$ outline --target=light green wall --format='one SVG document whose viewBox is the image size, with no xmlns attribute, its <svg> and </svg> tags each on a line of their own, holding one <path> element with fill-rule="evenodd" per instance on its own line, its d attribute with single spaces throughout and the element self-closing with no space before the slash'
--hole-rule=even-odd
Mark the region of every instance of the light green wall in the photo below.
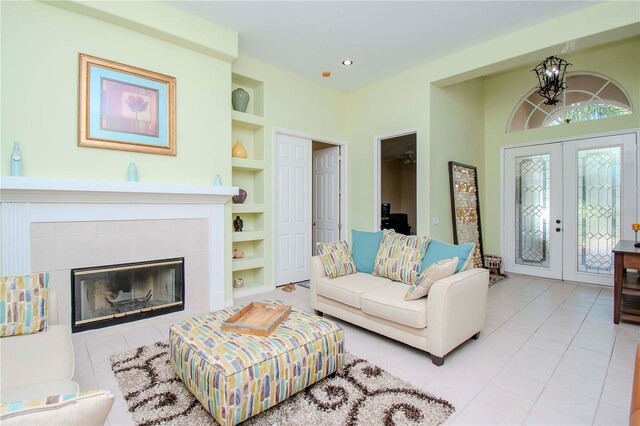
<svg viewBox="0 0 640 426">
<path fill-rule="evenodd" d="M 168 42 L 56 7 L 37 2 L 2 2 L 1 50 L 2 84 L 1 153 L 0 174 L 8 175 L 8 160 L 14 139 L 20 141 L 24 160 L 24 175 L 33 176 L 103 180 L 125 180 L 128 162 L 137 163 L 140 181 L 210 184 L 217 172 L 230 179 L 230 160 L 217 154 L 221 148 L 227 153 L 231 146 L 230 109 L 231 64 Z M 88 148 L 77 147 L 78 59 L 79 52 L 174 76 L 177 80 L 177 157 Z"/>
<path fill-rule="evenodd" d="M 500 212 L 500 147 L 516 143 L 551 140 L 568 139 L 580 135 L 594 134 L 619 130 L 640 128 L 640 39 L 636 38 L 575 54 L 561 55 L 573 65 L 568 70 L 574 72 L 583 71 L 603 74 L 620 84 L 627 92 L 631 99 L 635 112 L 631 115 L 587 122 L 579 122 L 556 126 L 506 133 L 507 124 L 512 111 L 524 95 L 534 88 L 536 80 L 530 66 L 486 78 L 484 83 L 485 99 L 484 107 L 485 115 L 484 137 L 485 141 L 485 188 L 495 188 L 490 191 L 482 191 L 483 227 L 484 242 L 486 251 L 499 254 Z"/>
<path fill-rule="evenodd" d="M 376 137 L 409 129 L 417 130 L 417 154 L 419 165 L 417 172 L 418 189 L 417 210 L 417 234 L 428 234 L 429 184 L 429 133 L 429 84 L 423 77 L 422 68 L 405 72 L 350 93 L 348 102 L 349 150 L 349 227 L 362 230 L 375 230 L 379 227 L 374 222 L 374 213 L 380 206 L 374 206 L 374 141 Z"/>
<path fill-rule="evenodd" d="M 474 79 L 467 82 L 452 85 L 445 88 L 431 87 L 431 118 L 430 135 L 431 143 L 429 159 L 430 165 L 430 181 L 434 183 L 429 187 L 430 205 L 430 216 L 439 218 L 439 225 L 432 225 L 430 235 L 434 238 L 448 242 L 453 242 L 448 162 L 453 161 L 477 167 L 479 191 L 480 197 L 485 192 L 483 187 L 484 159 L 484 88 L 481 79 Z"/>
<path fill-rule="evenodd" d="M 493 140 L 489 142 L 490 149 L 483 154 L 474 150 L 483 144 L 489 130 L 483 130 L 482 115 L 486 114 L 486 123 L 495 120 L 492 110 L 484 111 L 480 86 L 487 86 L 475 79 L 507 69 L 528 69 L 543 57 L 565 49 L 582 49 L 638 33 L 640 26 L 640 2 L 602 2 L 583 10 L 529 27 L 420 66 L 349 93 L 350 191 L 349 226 L 361 229 L 374 229 L 373 183 L 373 140 L 375 136 L 412 127 L 418 128 L 418 156 L 422 166 L 418 176 L 418 233 L 430 235 L 447 240 L 452 239 L 451 225 L 446 213 L 450 208 L 448 185 L 448 175 L 443 173 L 449 160 L 473 157 L 478 165 L 483 238 L 485 252 L 499 252 L 497 228 L 498 221 L 496 200 L 499 191 L 495 184 L 496 163 L 489 163 L 495 149 Z M 509 100 L 494 100 L 498 107 L 511 110 L 525 89 L 518 89 Z M 455 108 L 476 123 L 477 134 L 472 124 L 468 126 L 452 121 L 451 113 Z M 628 72 L 638 72 L 637 50 L 635 56 L 630 54 Z M 617 56 L 599 57 L 599 62 L 614 62 L 620 60 Z M 470 82 L 469 91 L 451 85 L 465 81 Z M 438 215 L 440 226 L 431 226 L 431 217 Z M 439 139 L 448 141 L 442 144 Z M 478 115 L 474 116 L 474 107 Z"/>
</svg>

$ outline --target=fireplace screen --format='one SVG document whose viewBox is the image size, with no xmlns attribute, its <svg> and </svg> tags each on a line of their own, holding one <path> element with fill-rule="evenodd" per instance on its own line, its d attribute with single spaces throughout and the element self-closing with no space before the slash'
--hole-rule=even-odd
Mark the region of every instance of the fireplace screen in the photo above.
<svg viewBox="0 0 640 426">
<path fill-rule="evenodd" d="M 184 309 L 184 258 L 176 258 L 127 264 L 73 269 L 71 273 L 72 291 L 72 331 L 78 332 L 137 320 Z"/>
</svg>

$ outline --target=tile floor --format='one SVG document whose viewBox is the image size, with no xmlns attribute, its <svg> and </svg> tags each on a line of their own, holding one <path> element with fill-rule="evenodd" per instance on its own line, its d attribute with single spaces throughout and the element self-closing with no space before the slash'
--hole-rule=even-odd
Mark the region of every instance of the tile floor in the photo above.
<svg viewBox="0 0 640 426">
<path fill-rule="evenodd" d="M 453 403 L 457 410 L 447 423 L 456 425 L 487 424 L 568 425 L 627 425 L 635 350 L 640 340 L 640 326 L 623 323 L 615 326 L 612 321 L 612 289 L 520 276 L 514 276 L 489 289 L 486 324 L 478 341 L 469 341 L 447 356 L 444 367 L 435 367 L 425 353 L 338 320 L 345 327 L 346 350 L 369 360 L 421 388 Z M 108 420 L 109 425 L 133 425 L 107 359 L 112 354 L 168 338 L 169 322 L 156 319 L 136 324 L 131 330 L 109 334 L 108 329 L 96 333 L 83 333 L 73 336 L 76 356 L 76 378 L 82 389 L 107 388 L 117 396 Z M 252 298 L 237 300 L 238 304 L 269 298 L 277 298 L 301 309 L 310 310 L 308 290 L 298 286 L 296 291 L 289 293 L 278 290 Z M 172 313 L 171 321 L 177 321 L 178 317 Z"/>
</svg>

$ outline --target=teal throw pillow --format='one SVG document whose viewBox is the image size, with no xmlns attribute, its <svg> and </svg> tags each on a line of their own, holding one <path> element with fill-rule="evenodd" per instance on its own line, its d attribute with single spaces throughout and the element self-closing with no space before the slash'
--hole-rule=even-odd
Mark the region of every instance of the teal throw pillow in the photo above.
<svg viewBox="0 0 640 426">
<path fill-rule="evenodd" d="M 427 247 L 427 250 L 422 260 L 421 272 L 434 263 L 447 258 L 458 257 L 458 264 L 454 273 L 460 272 L 466 263 L 468 258 L 475 247 L 475 244 L 471 243 L 466 243 L 458 245 L 449 244 L 433 239 L 432 239 Z"/>
<path fill-rule="evenodd" d="M 374 271 L 376 255 L 377 255 L 381 242 L 383 234 L 383 231 L 373 232 L 368 232 L 352 229 L 352 250 L 351 255 L 357 271 L 370 274 Z"/>
</svg>

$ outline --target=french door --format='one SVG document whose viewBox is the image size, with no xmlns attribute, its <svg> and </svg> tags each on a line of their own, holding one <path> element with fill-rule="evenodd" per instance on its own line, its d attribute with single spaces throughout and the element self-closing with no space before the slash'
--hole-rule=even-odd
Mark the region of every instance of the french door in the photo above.
<svg viewBox="0 0 640 426">
<path fill-rule="evenodd" d="M 550 278 L 606 285 L 613 285 L 613 256 L 611 250 L 620 239 L 634 239 L 631 225 L 636 220 L 636 190 L 637 186 L 636 165 L 636 134 L 624 134 L 539 145 L 504 149 L 504 175 L 505 191 L 503 219 L 504 269 L 511 272 Z"/>
</svg>

